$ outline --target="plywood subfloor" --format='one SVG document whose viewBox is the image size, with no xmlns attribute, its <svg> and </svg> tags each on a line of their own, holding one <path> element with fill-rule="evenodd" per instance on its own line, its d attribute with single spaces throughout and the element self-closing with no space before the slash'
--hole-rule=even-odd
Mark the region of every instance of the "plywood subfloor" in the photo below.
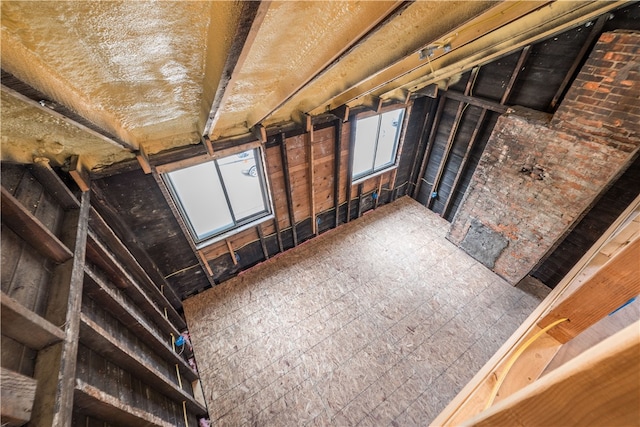
<svg viewBox="0 0 640 427">
<path fill-rule="evenodd" d="M 210 414 L 214 425 L 257 425 L 261 426 L 314 425 L 424 425 L 434 418 L 510 335 L 549 291 L 543 286 L 527 283 L 527 292 L 511 286 L 444 239 L 449 224 L 407 196 L 264 263 L 227 282 L 185 301 L 184 306 Z"/>
</svg>

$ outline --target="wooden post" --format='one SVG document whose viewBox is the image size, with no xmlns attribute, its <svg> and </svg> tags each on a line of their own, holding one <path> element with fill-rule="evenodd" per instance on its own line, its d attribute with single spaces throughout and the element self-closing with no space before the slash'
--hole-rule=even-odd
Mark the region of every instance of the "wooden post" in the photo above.
<svg viewBox="0 0 640 427">
<path fill-rule="evenodd" d="M 353 171 L 353 156 L 355 145 L 355 133 L 351 127 L 350 132 L 349 149 L 348 153 L 347 176 L 347 190 L 346 194 L 347 208 L 346 222 L 348 223 L 351 218 L 351 202 L 353 181 L 352 177 Z"/>
<path fill-rule="evenodd" d="M 374 208 L 375 210 L 378 206 L 379 201 L 381 193 L 382 187 L 382 179 L 384 174 L 382 174 L 378 176 L 378 181 L 376 191 L 377 196 L 376 197 L 374 204 Z"/>
<path fill-rule="evenodd" d="M 334 186 L 333 190 L 334 194 L 335 226 L 337 228 L 339 224 L 340 199 L 340 178 L 341 156 L 341 148 L 343 124 L 343 120 L 336 120 L 334 127 L 335 131 L 334 138 Z"/>
<path fill-rule="evenodd" d="M 314 141 L 313 130 L 313 125 L 311 125 L 311 129 L 309 133 L 307 138 L 309 142 L 308 147 L 308 159 L 309 163 L 308 165 L 309 185 L 308 192 L 309 190 L 309 195 L 310 211 L 312 223 L 312 233 L 317 236 L 316 210 L 314 188 L 314 156 L 313 145 Z"/>
<path fill-rule="evenodd" d="M 84 270 L 90 206 L 90 191 L 82 192 L 80 209 L 68 211 L 64 220 L 61 239 L 66 246 L 73 250 L 75 256 L 70 260 L 57 266 L 53 273 L 51 292 L 48 302 L 45 318 L 55 325 L 65 325 L 65 337 L 64 341 L 41 350 L 36 361 L 34 376 L 38 383 L 34 402 L 32 426 L 67 426 L 71 424 L 74 395 L 80 316 L 84 275 Z"/>
<path fill-rule="evenodd" d="M 434 117 L 426 147 L 414 190 L 413 198 L 417 200 L 422 183 L 431 151 L 433 147 L 438 126 L 444 110 L 444 106 L 446 102 L 446 98 L 442 95 L 439 100 L 437 110 Z M 428 194 L 428 199 L 431 197 Z"/>
<path fill-rule="evenodd" d="M 267 139 L 266 130 L 263 125 L 259 124 L 257 124 L 250 129 L 252 134 L 256 137 L 256 139 L 262 143 L 266 143 Z"/>
<path fill-rule="evenodd" d="M 413 106 L 413 101 L 407 100 L 407 106 L 403 117 L 403 121 L 396 156 L 398 167 L 404 148 L 405 140 L 409 119 Z M 396 167 L 393 172 L 392 177 L 389 183 L 389 191 L 391 191 L 390 200 L 391 201 L 395 200 L 396 188 L 395 189 L 398 168 Z"/>
<path fill-rule="evenodd" d="M 435 113 L 437 104 L 434 100 L 430 100 L 430 110 L 425 115 L 421 129 L 419 135 L 419 139 L 417 145 L 415 155 L 412 164 L 409 179 L 409 186 L 413 185 L 413 189 L 416 185 L 414 182 L 416 173 L 416 169 L 418 165 L 418 159 L 421 151 L 424 144 L 426 135 L 426 131 L 428 127 L 430 121 L 433 121 L 433 117 Z M 413 190 L 408 188 L 408 192 L 412 194 Z"/>
<path fill-rule="evenodd" d="M 235 265 L 239 264 L 238 263 L 235 252 L 232 245 L 230 240 L 227 238 L 225 241 L 230 255 L 232 259 L 233 264 Z"/>
<path fill-rule="evenodd" d="M 80 161 L 80 158 L 77 154 L 71 157 L 69 169 L 69 173 L 78 186 L 82 192 L 88 191 L 90 187 L 90 180 L 88 172 L 83 168 Z"/>
<path fill-rule="evenodd" d="M 139 150 L 135 152 L 136 158 L 142 169 L 145 174 L 150 174 L 152 171 L 151 165 L 148 157 L 142 145 L 140 145 Z"/>
<path fill-rule="evenodd" d="M 487 111 L 486 109 L 482 109 L 482 111 L 475 127 L 473 131 L 468 145 L 455 177 L 449 194 L 444 206 L 441 216 L 445 218 L 448 212 L 460 179 L 465 169 L 471 152 L 475 144 L 486 115 Z"/>
<path fill-rule="evenodd" d="M 197 250 L 197 253 L 201 262 L 205 269 L 208 274 L 209 278 L 213 276 L 213 272 L 204 254 L 201 250 Z"/>
<path fill-rule="evenodd" d="M 281 144 L 280 144 L 282 163 L 283 172 L 285 187 L 285 193 L 287 200 L 290 224 L 291 225 L 294 248 L 298 244 L 293 202 L 292 199 L 293 196 L 291 186 L 290 177 L 286 147 L 286 139 L 284 133 L 280 133 Z"/>
<path fill-rule="evenodd" d="M 266 245 L 263 232 L 262 229 L 262 224 L 258 224 L 256 227 L 257 234 L 258 234 L 261 245 L 261 246 L 265 259 L 269 259 L 269 254 Z"/>
<path fill-rule="evenodd" d="M 363 183 L 360 183 L 358 186 L 358 201 L 357 218 L 360 218 L 362 214 L 362 205 L 363 187 Z"/>
<path fill-rule="evenodd" d="M 464 102 L 460 102 L 455 117 L 454 122 L 450 131 L 449 135 L 439 167 L 430 191 L 430 195 L 427 202 L 426 207 L 430 208 L 435 198 L 433 196 L 438 189 L 442 176 L 446 167 L 447 162 L 454 143 L 466 104 Z M 468 96 L 472 87 L 479 69 L 479 67 L 475 67 L 471 72 L 463 95 Z"/>
</svg>

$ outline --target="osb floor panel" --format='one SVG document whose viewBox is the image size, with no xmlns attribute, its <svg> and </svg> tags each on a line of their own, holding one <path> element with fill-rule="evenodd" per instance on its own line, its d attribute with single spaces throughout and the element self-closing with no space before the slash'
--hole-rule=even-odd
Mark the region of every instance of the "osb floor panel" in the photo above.
<svg viewBox="0 0 640 427">
<path fill-rule="evenodd" d="M 213 425 L 248 425 L 271 426 L 327 425 L 346 426 L 424 425 L 434 418 L 471 378 L 547 294 L 547 287 L 527 283 L 527 291 L 513 287 L 445 240 L 448 223 L 407 196 L 272 259 L 219 286 L 189 299 L 183 303 Z"/>
</svg>

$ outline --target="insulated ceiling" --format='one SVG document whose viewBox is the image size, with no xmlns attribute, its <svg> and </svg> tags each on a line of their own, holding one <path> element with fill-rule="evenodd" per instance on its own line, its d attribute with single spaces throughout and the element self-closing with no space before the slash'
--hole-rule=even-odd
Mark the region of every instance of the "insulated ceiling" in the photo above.
<svg viewBox="0 0 640 427">
<path fill-rule="evenodd" d="M 84 167 L 96 170 L 133 157 L 140 148 L 148 155 L 210 139 L 214 147 L 221 139 L 248 134 L 253 125 L 269 126 L 299 118 L 302 113 L 319 114 L 345 103 L 352 106 L 406 97 L 413 91 L 437 81 L 446 81 L 477 65 L 566 26 L 579 24 L 622 2 L 566 2 L 422 1 L 416 2 L 376 1 L 172 2 L 166 1 L 76 2 L 3 1 L 1 6 L 2 70 L 25 84 L 26 91 L 2 85 L 2 159 L 27 163 L 34 157 L 48 157 L 57 165 L 78 154 Z M 76 127 L 64 111 L 70 111 L 96 126 L 105 137 Z M 434 53 L 430 56 L 418 53 L 426 47 Z"/>
</svg>

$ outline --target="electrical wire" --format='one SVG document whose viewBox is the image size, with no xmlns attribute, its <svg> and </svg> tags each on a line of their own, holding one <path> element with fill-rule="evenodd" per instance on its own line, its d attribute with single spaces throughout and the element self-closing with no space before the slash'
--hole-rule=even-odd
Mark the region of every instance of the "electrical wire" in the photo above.
<svg viewBox="0 0 640 427">
<path fill-rule="evenodd" d="M 503 382 L 513 365 L 522 353 L 535 341 L 541 336 L 554 327 L 559 324 L 569 320 L 568 318 L 563 318 L 558 320 L 557 320 L 544 328 L 530 338 L 511 355 L 490 393 L 490 397 L 483 410 L 488 409 L 493 403 Z"/>
</svg>

